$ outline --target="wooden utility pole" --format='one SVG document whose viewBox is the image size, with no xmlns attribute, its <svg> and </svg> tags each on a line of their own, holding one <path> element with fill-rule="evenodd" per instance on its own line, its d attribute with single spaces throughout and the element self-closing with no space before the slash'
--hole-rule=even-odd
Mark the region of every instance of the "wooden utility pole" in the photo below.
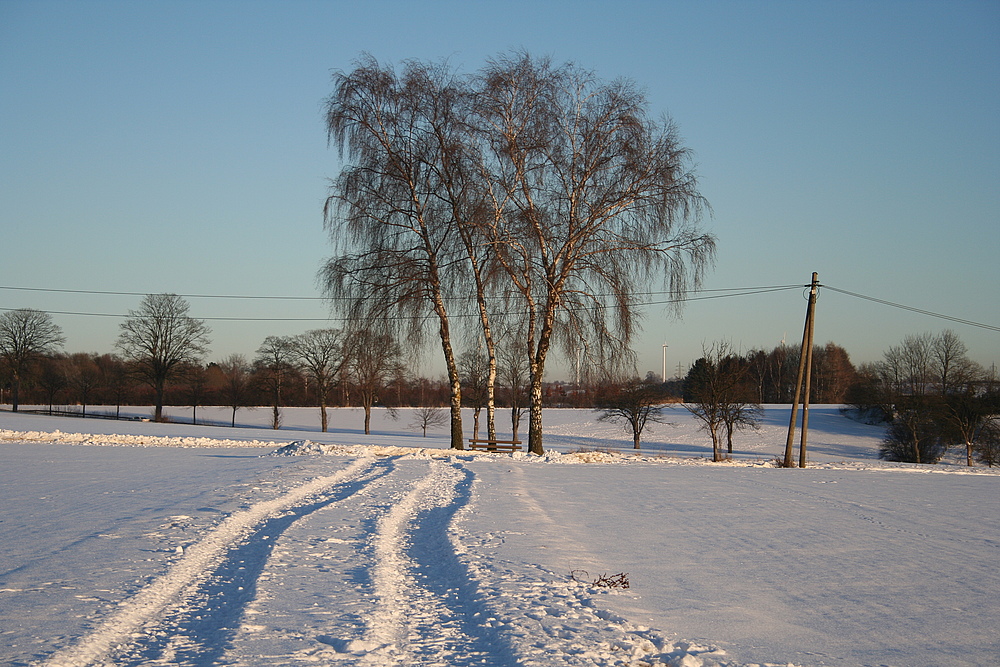
<svg viewBox="0 0 1000 667">
<path fill-rule="evenodd" d="M 783 463 L 784 467 L 793 467 L 793 448 L 795 427 L 803 382 L 805 377 L 805 394 L 802 431 L 800 447 L 799 467 L 806 467 L 806 443 L 807 437 L 809 397 L 812 361 L 813 339 L 813 325 L 815 305 L 819 285 L 818 280 L 818 273 L 814 272 L 812 276 L 798 369 L 790 417 Z"/>
</svg>

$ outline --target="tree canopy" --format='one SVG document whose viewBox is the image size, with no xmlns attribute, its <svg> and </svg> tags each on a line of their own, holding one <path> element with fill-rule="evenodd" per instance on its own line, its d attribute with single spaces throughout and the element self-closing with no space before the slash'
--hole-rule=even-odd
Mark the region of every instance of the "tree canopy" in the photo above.
<svg viewBox="0 0 1000 667">
<path fill-rule="evenodd" d="M 646 97 L 635 83 L 625 80 L 606 81 L 571 63 L 559 65 L 524 52 L 492 58 L 478 73 L 463 76 L 447 65 L 406 60 L 399 71 L 366 55 L 351 72 L 334 74 L 334 92 L 327 104 L 327 134 L 346 160 L 326 202 L 326 223 L 336 250 L 321 274 L 328 296 L 348 316 L 418 334 L 435 321 L 452 387 L 452 447 L 461 448 L 461 383 L 453 332 L 457 314 L 478 324 L 489 362 L 490 396 L 497 369 L 492 327 L 499 321 L 525 339 L 530 391 L 529 450 L 542 454 L 542 381 L 549 352 L 556 343 L 581 353 L 590 365 L 616 372 L 633 361 L 629 346 L 638 328 L 641 294 L 660 282 L 673 297 L 699 282 L 714 255 L 715 238 L 698 227 L 706 203 L 699 192 L 689 153 L 669 119 L 650 117 Z"/>
</svg>

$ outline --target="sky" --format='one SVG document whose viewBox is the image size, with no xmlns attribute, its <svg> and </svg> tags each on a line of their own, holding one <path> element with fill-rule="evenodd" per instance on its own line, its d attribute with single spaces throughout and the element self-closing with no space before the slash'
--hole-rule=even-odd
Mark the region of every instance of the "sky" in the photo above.
<svg viewBox="0 0 1000 667">
<path fill-rule="evenodd" d="M 637 347 L 638 373 L 685 370 L 708 346 L 722 339 L 741 350 L 800 344 L 806 306 L 804 287 L 816 271 L 822 287 L 816 309 L 815 342 L 844 346 L 855 363 L 873 361 L 908 335 L 953 329 L 981 364 L 1000 363 L 1000 129 L 1000 2 L 822 2 L 522 1 L 504 2 L 134 2 L 0 0 L 0 309 L 31 308 L 48 311 L 65 333 L 67 351 L 111 352 L 124 314 L 137 308 L 144 293 L 187 294 L 193 316 L 206 319 L 213 332 L 210 361 L 238 352 L 251 356 L 265 338 L 335 325 L 317 283 L 317 271 L 333 251 L 321 215 L 329 183 L 343 165 L 327 143 L 322 109 L 335 71 L 349 71 L 363 52 L 391 65 L 409 59 L 447 62 L 470 74 L 499 53 L 521 50 L 579 64 L 605 79 L 630 78 L 646 91 L 652 116 L 669 115 L 694 157 L 701 191 L 712 207 L 702 226 L 718 237 L 718 255 L 701 294 L 675 319 L 659 304 L 647 307 Z M 432 348 L 413 368 L 427 376 L 440 372 L 439 353 Z M 549 377 L 572 376 L 562 364 Z"/>
</svg>

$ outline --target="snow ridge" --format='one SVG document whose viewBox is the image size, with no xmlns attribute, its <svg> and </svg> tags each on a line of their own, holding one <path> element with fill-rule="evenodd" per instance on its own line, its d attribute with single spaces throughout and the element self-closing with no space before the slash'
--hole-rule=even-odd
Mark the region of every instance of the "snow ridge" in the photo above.
<svg viewBox="0 0 1000 667">
<path fill-rule="evenodd" d="M 407 605 L 413 598 L 411 578 L 404 574 L 407 568 L 407 560 L 403 552 L 403 542 L 406 523 L 412 518 L 420 501 L 432 485 L 439 484 L 442 472 L 439 466 L 433 466 L 429 474 L 419 479 L 408 493 L 392 506 L 379 522 L 373 544 L 375 564 L 372 575 L 377 608 L 372 615 L 363 641 L 359 647 L 368 648 L 367 664 L 393 664 L 405 645 L 407 636 L 405 625 Z"/>
</svg>

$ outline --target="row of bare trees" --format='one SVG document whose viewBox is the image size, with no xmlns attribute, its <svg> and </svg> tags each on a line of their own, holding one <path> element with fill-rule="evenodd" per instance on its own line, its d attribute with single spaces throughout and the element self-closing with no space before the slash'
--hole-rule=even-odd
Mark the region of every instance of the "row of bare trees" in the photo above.
<svg viewBox="0 0 1000 667">
<path fill-rule="evenodd" d="M 542 382 L 549 353 L 556 344 L 608 375 L 633 368 L 629 345 L 635 332 L 641 295 L 660 282 L 671 299 L 698 282 L 714 253 L 714 238 L 697 228 L 703 206 L 687 151 L 670 121 L 650 119 L 644 94 L 629 81 L 605 82 L 579 67 L 517 53 L 494 58 L 473 75 L 461 75 L 445 63 L 404 62 L 399 71 L 365 56 L 352 71 L 334 74 L 334 90 L 327 104 L 328 137 L 346 163 L 332 184 L 324 215 L 335 250 L 322 275 L 327 295 L 341 313 L 363 330 L 392 333 L 416 342 L 433 333 L 439 342 L 450 385 L 451 447 L 463 449 L 460 344 L 463 339 L 485 356 L 485 404 L 488 436 L 495 437 L 495 391 L 500 356 L 520 354 L 527 369 L 530 452 L 542 454 Z"/>
<path fill-rule="evenodd" d="M 1000 383 L 992 369 L 987 369 L 968 358 L 966 346 L 953 331 L 947 330 L 937 335 L 927 334 L 906 336 L 899 344 L 886 350 L 881 361 L 861 366 L 858 382 L 851 393 L 850 401 L 871 418 L 886 421 L 889 425 L 879 454 L 889 460 L 929 463 L 936 463 L 951 446 L 963 447 L 967 464 L 971 466 L 975 457 L 991 466 L 1000 462 Z"/>
<path fill-rule="evenodd" d="M 831 343 L 814 349 L 813 378 L 810 389 L 810 403 L 847 403 L 855 407 L 863 418 L 888 425 L 879 455 L 890 460 L 936 464 L 951 446 L 962 446 L 968 466 L 977 458 L 991 466 L 1000 461 L 1000 386 L 996 374 L 969 359 L 966 346 L 952 330 L 936 334 L 911 335 L 885 352 L 882 360 L 854 368 L 845 350 Z M 692 365 L 683 383 L 683 395 L 686 406 L 712 436 L 714 460 L 722 460 L 721 444 L 723 432 L 731 454 L 733 434 L 743 428 L 756 428 L 763 402 L 787 403 L 794 388 L 794 367 L 798 362 L 798 354 L 782 345 L 768 353 L 757 351 L 739 355 L 726 343 L 715 343 Z"/>
<path fill-rule="evenodd" d="M 59 354 L 63 334 L 46 313 L 25 308 L 0 314 L 0 386 L 6 374 L 14 410 L 18 408 L 23 385 L 50 407 L 63 398 L 79 404 L 86 415 L 88 405 L 156 404 L 155 418 L 160 419 L 168 388 L 175 404 L 192 405 L 194 422 L 200 405 L 229 405 L 234 426 L 239 408 L 270 402 L 273 428 L 280 428 L 282 405 L 318 404 L 323 432 L 327 430 L 327 410 L 334 389 L 341 389 L 333 405 L 360 405 L 365 411 L 365 432 L 369 432 L 372 407 L 409 404 L 426 407 L 420 427 L 436 426 L 441 417 L 437 408 L 453 392 L 439 383 L 404 377 L 400 346 L 389 334 L 364 330 L 315 329 L 297 336 L 267 336 L 252 361 L 234 354 L 218 363 L 200 364 L 208 343 L 205 323 L 188 317 L 186 301 L 175 295 L 148 295 L 122 324 L 118 347 L 124 354 Z M 885 352 L 881 361 L 854 369 L 845 351 L 832 343 L 816 348 L 811 403 L 851 403 L 867 418 L 889 423 L 880 455 L 891 460 L 935 463 L 951 445 L 964 446 L 968 466 L 975 457 L 990 465 L 1000 461 L 1000 385 L 994 373 L 969 360 L 966 346 L 953 331 L 908 337 Z M 712 438 L 715 461 L 732 454 L 734 433 L 758 425 L 763 397 L 790 390 L 783 378 L 793 353 L 785 347 L 739 355 L 726 343 L 715 343 L 692 366 L 682 384 L 686 406 Z M 489 365 L 481 350 L 465 352 L 457 362 L 464 405 L 473 409 L 477 438 L 481 409 L 502 404 L 510 408 L 514 438 L 528 402 L 530 372 L 522 354 L 504 356 L 491 383 Z M 601 411 L 601 419 L 624 423 L 637 448 L 645 426 L 660 421 L 662 403 L 672 401 L 669 386 L 651 377 L 597 385 L 583 402 Z"/>
<path fill-rule="evenodd" d="M 770 351 L 754 350 L 744 354 L 734 350 L 728 342 L 720 341 L 705 348 L 703 356 L 692 365 L 682 383 L 683 400 L 691 413 L 709 434 L 713 444 L 713 459 L 718 462 L 732 455 L 734 434 L 741 430 L 757 428 L 762 412 L 762 403 L 791 403 L 794 391 L 800 351 L 781 344 Z M 858 376 L 846 350 L 832 343 L 814 347 L 810 393 L 811 403 L 842 403 L 857 381 Z"/>
<path fill-rule="evenodd" d="M 327 409 L 334 388 L 341 388 L 338 405 L 357 404 L 365 409 L 365 431 L 369 432 L 372 407 L 379 403 L 391 406 L 405 403 L 438 406 L 447 394 L 435 382 L 404 377 L 401 347 L 390 335 L 364 330 L 318 329 L 295 336 L 268 336 L 250 361 L 242 355 L 231 355 L 219 363 L 201 364 L 209 343 L 206 323 L 189 316 L 187 302 L 175 294 L 148 295 L 122 323 L 117 347 L 121 355 L 78 353 L 67 355 L 58 351 L 65 338 L 47 313 L 27 308 L 0 314 L 0 387 L 10 384 L 13 410 L 20 408 L 22 383 L 31 391 L 31 397 L 52 407 L 64 399 L 80 405 L 85 416 L 90 404 L 118 405 L 129 404 L 154 404 L 154 419 L 161 421 L 166 400 L 192 406 L 195 422 L 199 405 L 230 405 L 235 426 L 236 410 L 265 402 L 272 406 L 272 427 L 280 428 L 282 405 L 312 402 L 320 407 L 322 431 L 328 430 Z M 467 353 L 462 360 L 462 381 L 468 401 L 478 415 L 484 403 L 481 355 Z M 516 418 L 523 408 L 524 372 L 504 367 L 503 377 L 515 383 L 504 392 Z"/>
</svg>

